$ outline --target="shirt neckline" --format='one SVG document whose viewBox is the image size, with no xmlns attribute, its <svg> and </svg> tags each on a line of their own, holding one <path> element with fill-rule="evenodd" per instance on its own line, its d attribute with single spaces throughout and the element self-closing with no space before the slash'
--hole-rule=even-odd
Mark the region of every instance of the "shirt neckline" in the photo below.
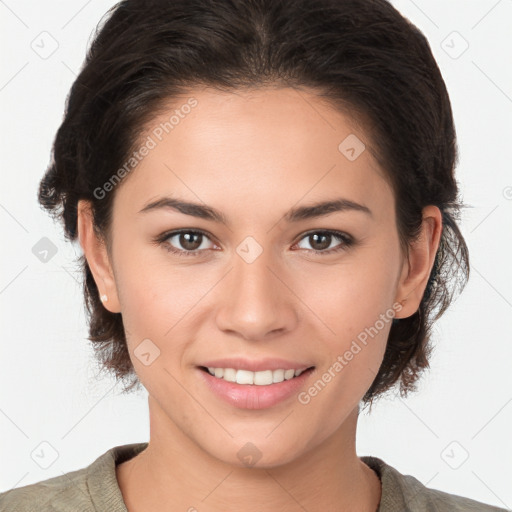
<svg viewBox="0 0 512 512">
<path fill-rule="evenodd" d="M 96 510 L 108 509 L 117 512 L 128 512 L 116 476 L 116 466 L 134 457 L 147 448 L 149 442 L 142 442 L 115 446 L 96 459 L 88 468 L 87 479 L 88 490 Z M 399 473 L 378 457 L 372 456 L 360 456 L 359 458 L 377 474 L 381 483 L 381 498 L 376 512 L 392 512 L 404 510 L 405 504 L 403 493 L 399 492 L 401 488 Z"/>
</svg>

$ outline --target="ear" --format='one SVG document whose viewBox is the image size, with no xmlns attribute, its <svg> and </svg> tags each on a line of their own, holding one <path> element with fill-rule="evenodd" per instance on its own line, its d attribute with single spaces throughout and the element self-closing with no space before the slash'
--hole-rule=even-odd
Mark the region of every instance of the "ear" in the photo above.
<svg viewBox="0 0 512 512">
<path fill-rule="evenodd" d="M 98 289 L 100 296 L 105 295 L 109 299 L 103 302 L 104 307 L 110 312 L 117 313 L 121 311 L 114 275 L 105 242 L 99 238 L 94 230 L 93 217 L 90 201 L 83 200 L 79 200 L 77 207 L 77 225 L 79 241 Z"/>
<path fill-rule="evenodd" d="M 413 315 L 419 308 L 433 266 L 440 241 L 442 232 L 442 214 L 438 207 L 430 205 L 423 209 L 422 215 L 423 219 L 422 224 L 421 233 L 418 240 L 413 242 L 409 247 L 409 256 L 405 259 L 398 285 L 395 300 L 402 304 L 402 309 L 396 314 L 396 318 L 406 318 Z"/>
</svg>

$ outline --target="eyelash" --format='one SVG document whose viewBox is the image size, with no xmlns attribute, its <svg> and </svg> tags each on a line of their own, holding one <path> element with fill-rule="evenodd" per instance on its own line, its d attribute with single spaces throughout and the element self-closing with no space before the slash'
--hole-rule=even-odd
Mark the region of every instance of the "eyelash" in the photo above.
<svg viewBox="0 0 512 512">
<path fill-rule="evenodd" d="M 163 246 L 167 251 L 181 257 L 197 257 L 206 249 L 200 250 L 189 251 L 177 249 L 168 243 L 168 239 L 180 234 L 186 233 L 199 234 L 204 236 L 210 239 L 210 236 L 205 232 L 201 230 L 186 229 L 182 229 L 163 233 L 153 241 Z M 302 236 L 297 243 L 314 234 L 325 234 L 333 236 L 342 242 L 341 244 L 331 249 L 322 251 L 311 249 L 302 249 L 312 253 L 322 255 L 331 254 L 346 250 L 354 245 L 355 241 L 348 235 L 342 232 L 334 230 L 319 230 L 315 231 L 309 231 Z"/>
</svg>

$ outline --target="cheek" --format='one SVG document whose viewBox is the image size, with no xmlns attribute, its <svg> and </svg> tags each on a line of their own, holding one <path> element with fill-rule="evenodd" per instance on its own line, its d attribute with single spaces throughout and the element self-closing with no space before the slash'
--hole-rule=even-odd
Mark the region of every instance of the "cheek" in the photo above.
<svg viewBox="0 0 512 512">
<path fill-rule="evenodd" d="M 118 252 L 119 256 L 116 260 L 116 284 L 122 312 L 123 322 L 132 359 L 134 351 L 143 340 L 149 339 L 157 346 L 159 351 L 167 351 L 170 345 L 166 340 L 172 339 L 173 327 L 186 313 L 186 301 L 182 300 L 184 295 L 182 284 L 179 280 L 173 279 L 170 267 L 165 269 L 151 261 L 143 254 L 139 254 L 131 247 L 123 251 L 123 244 L 119 243 Z"/>
<path fill-rule="evenodd" d="M 145 249 L 139 255 L 134 251 L 118 252 L 124 256 L 117 260 L 116 275 L 124 325 L 131 358 L 137 374 L 145 385 L 155 380 L 155 376 L 165 368 L 174 374 L 183 363 L 183 357 L 198 325 L 199 320 L 198 316 L 204 314 L 201 301 L 219 278 L 213 271 L 205 269 L 199 277 L 196 266 L 173 263 L 167 259 L 165 249 Z M 141 352 L 158 355 L 150 365 L 145 365 L 139 356 Z"/>
<path fill-rule="evenodd" d="M 164 248 L 155 246 L 147 241 L 139 240 L 135 243 L 131 242 L 137 235 L 119 234 L 117 239 L 116 278 L 123 316 L 123 321 L 135 324 L 140 327 L 144 327 L 161 337 L 171 328 L 175 320 L 185 314 L 189 300 L 194 295 L 193 289 L 198 286 L 196 279 L 190 279 L 192 267 L 182 267 L 172 264 L 171 260 Z"/>
<path fill-rule="evenodd" d="M 398 257 L 392 248 L 382 249 L 376 243 L 374 247 L 367 247 L 350 255 L 338 265 L 318 266 L 310 277 L 300 283 L 296 281 L 297 294 L 303 298 L 311 314 L 315 313 L 325 326 L 327 336 L 344 343 L 348 340 L 355 337 L 367 327 L 372 326 L 392 305 L 395 293 Z"/>
<path fill-rule="evenodd" d="M 329 333 L 322 338 L 324 353 L 321 366 L 306 393 L 300 397 L 300 404 L 310 404 L 319 413 L 312 415 L 322 418 L 322 411 L 330 411 L 328 420 L 322 419 L 325 423 L 322 428 L 327 430 L 337 428 L 345 420 L 346 416 L 360 401 L 375 379 L 383 359 L 393 318 L 393 310 L 388 307 L 383 297 L 376 297 L 376 290 L 370 290 L 370 296 L 361 295 L 361 301 L 357 300 L 347 302 L 348 310 L 342 310 L 336 317 L 334 311 L 329 324 L 336 334 Z"/>
<path fill-rule="evenodd" d="M 317 275 L 314 280 L 316 284 L 308 295 L 310 308 L 317 313 L 327 328 L 322 328 L 322 340 L 325 353 L 312 393 L 318 393 L 318 399 L 314 399 L 319 406 L 338 411 L 333 417 L 334 422 L 342 420 L 345 412 L 357 404 L 375 379 L 383 358 L 395 311 L 392 307 L 399 259 L 393 246 L 385 245 L 381 240 L 381 245 L 367 246 L 351 259 L 347 258 L 343 264 L 325 270 L 325 275 Z"/>
</svg>

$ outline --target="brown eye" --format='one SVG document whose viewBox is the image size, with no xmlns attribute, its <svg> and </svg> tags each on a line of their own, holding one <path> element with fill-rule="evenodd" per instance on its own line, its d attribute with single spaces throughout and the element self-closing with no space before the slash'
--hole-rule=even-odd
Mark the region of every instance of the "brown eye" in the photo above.
<svg viewBox="0 0 512 512">
<path fill-rule="evenodd" d="M 165 247 L 168 251 L 181 256 L 197 256 L 202 254 L 205 250 L 213 248 L 208 246 L 208 244 L 204 244 L 205 240 L 209 240 L 209 238 L 204 232 L 193 230 L 182 230 L 165 233 L 156 241 Z"/>
<path fill-rule="evenodd" d="M 322 250 L 327 249 L 330 245 L 333 237 L 329 234 L 322 233 L 318 234 L 309 235 L 309 240 L 311 244 L 312 241 L 312 248 L 315 250 Z"/>
<path fill-rule="evenodd" d="M 201 233 L 189 232 L 185 232 L 177 235 L 179 244 L 185 249 L 192 251 L 197 249 L 200 247 L 203 235 Z"/>
<path fill-rule="evenodd" d="M 353 244 L 352 238 L 343 233 L 335 231 L 318 231 L 307 233 L 301 240 L 307 240 L 311 248 L 301 247 L 301 248 L 315 252 L 315 253 L 328 254 L 346 249 Z M 333 242 L 336 244 L 333 246 Z"/>
</svg>

